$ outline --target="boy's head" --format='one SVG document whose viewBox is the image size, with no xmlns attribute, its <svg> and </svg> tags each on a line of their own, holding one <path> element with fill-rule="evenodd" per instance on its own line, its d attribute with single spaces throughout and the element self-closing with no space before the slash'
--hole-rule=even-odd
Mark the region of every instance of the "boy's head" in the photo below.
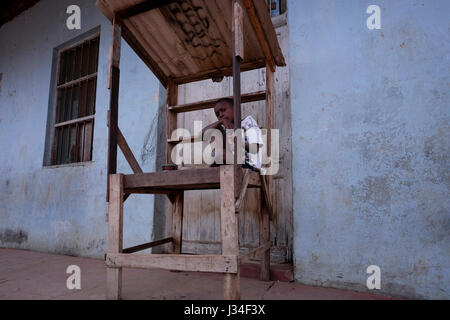
<svg viewBox="0 0 450 320">
<path fill-rule="evenodd" d="M 229 126 L 234 123 L 234 122 L 233 99 L 229 98 L 224 98 L 219 100 L 216 104 L 214 108 L 214 111 L 218 120 L 224 121 L 223 122 L 224 126 Z"/>
</svg>

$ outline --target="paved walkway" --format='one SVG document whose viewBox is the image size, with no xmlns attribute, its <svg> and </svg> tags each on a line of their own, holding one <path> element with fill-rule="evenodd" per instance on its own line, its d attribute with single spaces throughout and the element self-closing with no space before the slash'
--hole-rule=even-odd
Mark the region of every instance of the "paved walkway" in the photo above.
<svg viewBox="0 0 450 320">
<path fill-rule="evenodd" d="M 67 256 L 29 251 L 0 248 L 0 300 L 11 299 L 82 299 L 105 299 L 106 268 L 103 260 Z M 218 274 L 185 272 L 173 272 L 155 269 L 153 270 L 123 269 L 123 299 L 138 299 L 142 300 L 155 299 L 177 300 L 181 299 L 196 300 L 222 300 L 222 276 Z M 307 286 L 296 283 L 274 282 L 263 282 L 255 279 L 241 278 L 241 295 L 244 300 L 278 300 L 329 299 L 357 299 L 362 300 L 393 299 L 389 297 L 336 289 Z M 78 265 L 81 270 L 81 290 L 68 290 L 66 286 L 67 279 L 70 275 L 65 273 L 68 265 Z"/>
</svg>

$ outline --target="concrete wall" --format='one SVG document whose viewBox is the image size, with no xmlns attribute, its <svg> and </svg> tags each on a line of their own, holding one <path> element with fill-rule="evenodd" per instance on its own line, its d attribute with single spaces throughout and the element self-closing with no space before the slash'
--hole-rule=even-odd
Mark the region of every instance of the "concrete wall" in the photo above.
<svg viewBox="0 0 450 320">
<path fill-rule="evenodd" d="M 109 92 L 106 87 L 107 77 L 108 54 L 112 31 L 111 25 L 96 7 L 94 0 L 61 1 L 43 0 L 0 28 L 0 71 L 3 75 L 0 99 L 0 247 L 20 248 L 100 258 L 105 254 L 107 235 L 105 192 L 106 188 L 107 138 L 106 116 L 109 100 Z M 93 162 L 57 167 L 43 167 L 45 137 L 52 67 L 53 49 L 66 42 L 98 26 L 101 28 L 93 151 Z M 128 46 L 122 41 L 120 106 L 119 125 L 144 171 L 153 171 L 155 160 L 155 137 L 159 82 Z M 133 195 L 125 203 L 124 234 L 124 247 L 150 241 L 153 219 L 153 196 Z M 81 7 L 81 30 L 68 30 L 66 26 L 66 7 L 72 3 Z M 119 150 L 118 172 L 132 173 Z"/>
<path fill-rule="evenodd" d="M 373 264 L 381 267 L 381 292 L 417 298 L 450 298 L 450 199 L 449 195 L 450 113 L 450 36 L 450 1 L 379 0 L 375 1 L 292 0 L 288 2 L 290 30 L 290 56 L 293 128 L 294 226 L 294 244 L 295 278 L 301 283 L 366 290 L 366 268 Z M 366 26 L 366 8 L 372 4 L 381 6 L 381 30 L 369 30 Z"/>
<path fill-rule="evenodd" d="M 294 204 L 294 263 L 297 282 L 366 291 L 367 266 L 374 264 L 381 267 L 381 292 L 417 298 L 450 298 L 450 283 L 449 110 L 449 13 L 450 3 L 446 1 L 378 0 L 374 1 L 290 0 L 288 4 L 289 21 L 292 124 Z M 105 201 L 107 130 L 105 118 L 110 93 L 106 88 L 108 48 L 111 41 L 111 25 L 95 7 L 95 1 L 41 0 L 38 4 L 0 28 L 0 71 L 2 78 L 0 95 L 0 246 L 102 258 L 106 245 Z M 101 28 L 98 83 L 92 163 L 46 168 L 42 167 L 54 48 L 98 26 Z M 123 85 L 120 92 L 120 127 L 145 171 L 154 171 L 157 107 L 164 95 L 159 93 L 157 80 L 127 45 L 123 44 L 121 71 Z M 146 242 L 151 238 L 153 197 L 133 195 L 125 205 L 125 246 Z M 66 6 L 77 3 L 82 9 L 82 30 L 72 31 L 66 28 Z M 382 7 L 382 30 L 368 30 L 366 9 L 371 3 Z M 119 172 L 131 172 L 119 151 Z"/>
</svg>

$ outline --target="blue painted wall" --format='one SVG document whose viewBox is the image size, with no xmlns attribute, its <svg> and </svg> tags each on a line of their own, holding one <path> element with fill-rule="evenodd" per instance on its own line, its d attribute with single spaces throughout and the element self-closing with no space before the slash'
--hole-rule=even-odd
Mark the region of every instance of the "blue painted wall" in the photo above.
<svg viewBox="0 0 450 320">
<path fill-rule="evenodd" d="M 366 290 L 366 268 L 373 264 L 381 267 L 381 292 L 417 298 L 450 298 L 450 199 L 449 195 L 450 113 L 450 34 L 450 1 L 378 0 L 374 1 L 292 0 L 288 2 L 290 40 L 291 98 L 293 124 L 294 240 L 295 278 L 302 283 L 343 288 Z M 381 30 L 369 30 L 366 26 L 366 8 L 372 4 L 381 6 Z"/>
<path fill-rule="evenodd" d="M 417 298 L 450 298 L 449 105 L 450 68 L 449 1 L 422 1 L 374 1 L 290 0 L 288 4 L 290 51 L 294 200 L 294 263 L 296 280 L 302 283 L 366 291 L 367 267 L 373 264 L 381 267 L 381 292 Z M 110 92 L 106 89 L 108 50 L 111 40 L 111 25 L 95 6 L 95 1 L 75 1 L 82 8 L 82 31 L 67 31 L 65 8 L 74 1 L 41 0 L 38 4 L 0 28 L 0 71 L 3 75 L 0 95 L 0 246 L 103 258 L 106 246 L 106 160 L 107 138 L 106 115 Z M 44 168 L 42 162 L 44 149 L 53 49 L 97 26 L 101 27 L 98 84 L 92 162 L 81 165 Z M 123 41 L 121 67 L 120 116 L 119 125 L 145 171 L 154 171 L 157 108 L 160 101 L 158 81 Z M 133 195 L 125 204 L 125 247 L 151 240 L 153 197 Z M 368 30 L 366 9 L 371 3 L 381 6 L 382 30 Z M 119 151 L 119 172 L 131 172 Z"/>
<path fill-rule="evenodd" d="M 111 42 L 112 26 L 95 6 L 95 1 L 61 1 L 43 0 L 0 28 L 0 73 L 3 73 L 0 95 L 0 213 L 0 246 L 35 250 L 102 258 L 106 248 L 107 233 L 105 192 L 106 188 L 107 138 L 106 116 L 109 100 L 109 92 L 106 87 L 109 46 Z M 101 27 L 93 150 L 93 161 L 80 165 L 44 168 L 43 160 L 53 52 L 54 48 L 98 26 Z M 156 145 L 152 131 L 156 129 L 156 116 L 159 100 L 159 82 L 123 40 L 121 67 L 122 86 L 120 92 L 120 107 L 119 124 L 144 171 L 154 171 L 155 156 L 152 147 Z M 150 241 L 153 221 L 153 196 L 134 195 L 125 203 L 124 232 L 124 247 Z M 75 3 L 81 7 L 81 30 L 68 30 L 66 26 L 66 7 Z M 118 172 L 132 173 L 119 150 Z"/>
</svg>

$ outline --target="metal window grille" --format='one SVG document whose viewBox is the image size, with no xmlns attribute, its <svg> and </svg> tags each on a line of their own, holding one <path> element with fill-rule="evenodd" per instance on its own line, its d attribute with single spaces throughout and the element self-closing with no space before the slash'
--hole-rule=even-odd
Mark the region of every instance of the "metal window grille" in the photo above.
<svg viewBox="0 0 450 320">
<path fill-rule="evenodd" d="M 56 111 L 53 129 L 52 158 L 52 164 L 56 165 L 79 162 L 88 161 L 92 160 L 92 148 L 97 80 L 99 41 L 99 33 L 93 36 L 76 45 L 63 49 L 58 52 L 58 60 L 56 106 Z"/>
</svg>

